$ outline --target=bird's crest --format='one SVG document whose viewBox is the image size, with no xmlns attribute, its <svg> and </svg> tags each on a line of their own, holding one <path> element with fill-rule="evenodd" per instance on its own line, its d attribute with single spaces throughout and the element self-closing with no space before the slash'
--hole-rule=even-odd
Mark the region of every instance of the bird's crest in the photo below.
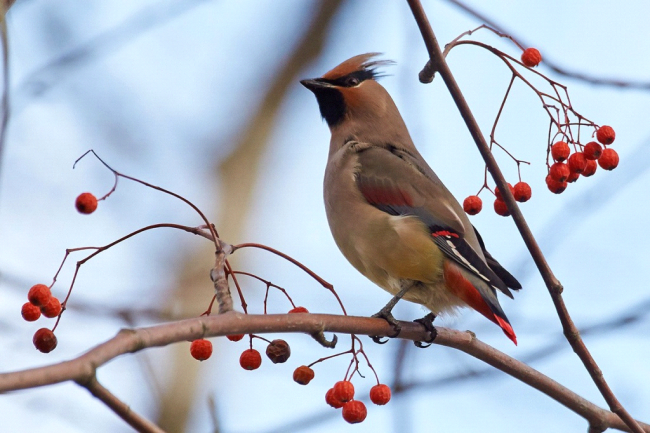
<svg viewBox="0 0 650 433">
<path fill-rule="evenodd" d="M 375 79 L 384 76 L 376 73 L 377 67 L 394 64 L 394 62 L 390 60 L 370 60 L 374 57 L 381 55 L 381 53 L 367 53 L 365 54 L 357 55 L 345 61 L 323 75 L 322 79 L 333 81 L 349 75 L 356 72 L 364 72 L 368 74 L 370 78 Z"/>
</svg>

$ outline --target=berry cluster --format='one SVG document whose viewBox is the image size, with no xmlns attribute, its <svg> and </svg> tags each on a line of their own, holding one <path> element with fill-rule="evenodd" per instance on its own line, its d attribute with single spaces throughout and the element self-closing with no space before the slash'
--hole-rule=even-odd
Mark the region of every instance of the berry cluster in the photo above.
<svg viewBox="0 0 650 433">
<path fill-rule="evenodd" d="M 367 415 L 367 410 L 365 405 L 362 401 L 354 400 L 355 389 L 352 383 L 346 379 L 335 383 L 334 386 L 327 391 L 325 398 L 327 404 L 336 409 L 342 408 L 342 415 L 345 420 L 351 424 L 363 422 Z M 377 384 L 370 389 L 370 400 L 377 405 L 385 405 L 391 400 L 391 388 L 384 384 Z"/>
<path fill-rule="evenodd" d="M 58 298 L 52 295 L 49 287 L 43 284 L 36 284 L 29 289 L 28 296 L 28 302 L 22 306 L 21 313 L 24 320 L 31 322 L 38 320 L 42 315 L 48 318 L 54 318 L 59 316 L 63 310 L 63 308 Z M 43 353 L 48 353 L 55 349 L 57 345 L 57 339 L 52 330 L 45 328 L 38 329 L 33 337 L 33 343 L 37 350 Z"/>
<path fill-rule="evenodd" d="M 532 191 L 529 185 L 525 182 L 520 181 L 513 186 L 508 183 L 508 188 L 518 202 L 526 202 L 532 197 Z M 470 215 L 477 215 L 482 209 L 482 201 L 478 195 L 466 197 L 463 203 L 463 207 L 465 212 Z M 509 216 L 510 214 L 502 195 L 497 186 L 494 191 L 495 194 L 494 209 L 496 213 L 502 216 Z"/>
</svg>

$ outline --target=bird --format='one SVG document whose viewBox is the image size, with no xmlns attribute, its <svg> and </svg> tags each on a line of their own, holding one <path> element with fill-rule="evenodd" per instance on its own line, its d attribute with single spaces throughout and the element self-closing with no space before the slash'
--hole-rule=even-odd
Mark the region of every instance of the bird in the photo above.
<svg viewBox="0 0 650 433">
<path fill-rule="evenodd" d="M 395 62 L 378 59 L 380 53 L 366 53 L 349 58 L 319 78 L 300 80 L 301 84 L 315 94 L 321 115 L 332 133 L 324 178 L 323 194 L 328 223 L 335 242 L 345 258 L 362 274 L 394 297 L 374 316 L 383 318 L 393 325 L 396 337 L 401 329 L 391 310 L 401 298 L 422 305 L 431 311 L 421 321 L 435 339 L 433 320 L 440 314 L 452 313 L 463 307 L 472 308 L 500 327 L 506 336 L 516 345 L 516 335 L 497 298 L 497 291 L 513 299 L 512 290 L 522 289 L 521 284 L 489 254 L 479 233 L 469 220 L 462 207 L 417 150 L 399 110 L 388 92 L 377 80 L 383 76 L 379 69 Z"/>
</svg>

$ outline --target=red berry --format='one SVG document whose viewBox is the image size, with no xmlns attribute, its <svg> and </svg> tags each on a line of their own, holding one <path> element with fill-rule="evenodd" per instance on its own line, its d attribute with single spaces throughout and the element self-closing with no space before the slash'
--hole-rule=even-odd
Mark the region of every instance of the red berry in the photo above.
<svg viewBox="0 0 650 433">
<path fill-rule="evenodd" d="M 580 174 L 575 172 L 571 172 L 566 182 L 569 183 L 574 183 L 580 176 Z"/>
<path fill-rule="evenodd" d="M 51 296 L 49 302 L 44 306 L 40 307 L 42 313 L 45 317 L 50 318 L 58 317 L 62 310 L 61 304 L 57 297 Z"/>
<path fill-rule="evenodd" d="M 481 211 L 482 207 L 482 200 L 477 196 L 468 196 L 463 203 L 463 208 L 466 213 L 470 215 L 476 215 Z"/>
<path fill-rule="evenodd" d="M 373 403 L 379 405 L 385 405 L 390 401 L 391 397 L 391 392 L 390 387 L 384 384 L 379 384 L 372 387 L 370 391 L 370 398 Z"/>
<path fill-rule="evenodd" d="M 568 164 L 570 171 L 579 174 L 583 172 L 587 164 L 587 160 L 583 152 L 576 152 L 571 155 L 568 160 Z"/>
<path fill-rule="evenodd" d="M 49 301 L 51 296 L 51 292 L 48 286 L 41 284 L 36 284 L 30 288 L 28 294 L 28 298 L 29 302 L 39 307 L 46 305 Z"/>
<path fill-rule="evenodd" d="M 236 342 L 241 340 L 244 338 L 244 334 L 235 334 L 233 335 L 228 335 L 227 338 L 228 339 L 231 341 Z"/>
<path fill-rule="evenodd" d="M 40 308 L 34 305 L 30 302 L 26 302 L 22 307 L 21 312 L 23 319 L 30 322 L 35 321 L 40 318 L 41 314 Z"/>
<path fill-rule="evenodd" d="M 552 145 L 551 150 L 551 154 L 553 159 L 557 162 L 561 162 L 565 160 L 569 157 L 570 151 L 569 145 L 565 142 L 559 141 Z"/>
<path fill-rule="evenodd" d="M 498 187 L 495 187 L 495 190 L 494 190 L 497 201 L 498 200 L 504 201 L 501 192 L 500 192 Z M 514 196 L 514 189 L 510 183 L 507 183 L 507 185 L 512 195 L 513 194 Z"/>
<path fill-rule="evenodd" d="M 504 201 L 497 199 L 496 199 L 494 203 L 494 209 L 497 214 L 506 217 L 510 215 L 510 213 Z"/>
<path fill-rule="evenodd" d="M 597 160 L 600 156 L 602 153 L 602 146 L 598 143 L 594 141 L 593 141 L 586 144 L 583 150 L 585 157 L 589 160 Z"/>
<path fill-rule="evenodd" d="M 247 349 L 241 354 L 240 359 L 240 363 L 241 367 L 247 370 L 254 370 L 260 367 L 262 360 L 260 353 L 254 349 Z"/>
<path fill-rule="evenodd" d="M 337 399 L 334 395 L 334 389 L 332 388 L 327 391 L 325 398 L 327 403 L 328 404 L 337 409 L 343 407 L 344 403 Z"/>
<path fill-rule="evenodd" d="M 602 155 L 598 158 L 598 163 L 603 169 L 608 170 L 612 170 L 617 167 L 619 161 L 619 157 L 616 151 L 610 148 L 603 149 Z"/>
<path fill-rule="evenodd" d="M 76 200 L 75 204 L 76 208 L 80 213 L 85 214 L 91 214 L 96 210 L 97 206 L 97 200 L 95 196 L 91 193 L 86 192 L 79 195 Z"/>
<path fill-rule="evenodd" d="M 291 354 L 290 347 L 286 341 L 281 339 L 276 339 L 271 342 L 267 347 L 266 352 L 267 357 L 275 364 L 279 363 L 283 363 L 287 361 Z"/>
<path fill-rule="evenodd" d="M 555 180 L 549 175 L 547 175 L 546 179 L 546 183 L 549 190 L 555 194 L 559 194 L 563 192 L 566 188 L 567 186 L 567 182 L 559 182 Z"/>
<path fill-rule="evenodd" d="M 528 201 L 531 197 L 532 191 L 529 185 L 525 182 L 518 182 L 514 187 L 514 197 L 516 201 L 520 202 L 524 202 Z"/>
<path fill-rule="evenodd" d="M 549 174 L 553 180 L 561 183 L 566 181 L 570 174 L 570 170 L 567 164 L 561 162 L 557 162 L 550 167 Z"/>
<path fill-rule="evenodd" d="M 599 128 L 596 133 L 596 137 L 599 142 L 606 145 L 612 144 L 615 140 L 615 132 L 611 126 L 604 125 Z"/>
<path fill-rule="evenodd" d="M 192 357 L 200 361 L 207 360 L 211 356 L 213 349 L 213 345 L 209 340 L 203 339 L 198 339 L 191 342 L 190 353 Z"/>
<path fill-rule="evenodd" d="M 309 312 L 305 307 L 299 306 L 290 310 L 288 313 L 309 313 Z"/>
<path fill-rule="evenodd" d="M 340 381 L 336 382 L 333 388 L 333 394 L 336 399 L 342 402 L 348 402 L 354 398 L 354 388 L 353 384 L 349 381 Z"/>
<path fill-rule="evenodd" d="M 528 48 L 522 53 L 521 60 L 524 65 L 528 67 L 535 67 L 541 62 L 542 58 L 540 52 L 535 48 Z"/>
<path fill-rule="evenodd" d="M 40 352 L 44 353 L 48 353 L 55 349 L 57 345 L 57 339 L 53 332 L 49 329 L 45 328 L 41 328 L 34 333 L 33 340 L 33 344 Z"/>
<path fill-rule="evenodd" d="M 303 365 L 295 369 L 293 376 L 293 380 L 298 383 L 302 385 L 306 385 L 314 378 L 315 374 L 313 370 L 307 366 Z"/>
<path fill-rule="evenodd" d="M 585 169 L 582 174 L 582 176 L 587 177 L 591 176 L 596 172 L 598 164 L 595 160 L 588 160 Z"/>
<path fill-rule="evenodd" d="M 367 410 L 364 403 L 358 400 L 354 400 L 348 402 L 344 404 L 342 412 L 343 417 L 347 422 L 352 424 L 357 423 L 364 421 L 367 415 Z"/>
</svg>

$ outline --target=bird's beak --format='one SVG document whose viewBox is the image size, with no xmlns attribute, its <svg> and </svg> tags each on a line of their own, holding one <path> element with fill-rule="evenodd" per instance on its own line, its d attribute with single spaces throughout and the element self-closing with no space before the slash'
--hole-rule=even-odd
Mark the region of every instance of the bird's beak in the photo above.
<svg viewBox="0 0 650 433">
<path fill-rule="evenodd" d="M 313 92 L 315 92 L 321 89 L 332 87 L 329 83 L 322 81 L 318 79 L 307 79 L 305 80 L 301 80 L 300 83 L 308 89 Z"/>
</svg>

